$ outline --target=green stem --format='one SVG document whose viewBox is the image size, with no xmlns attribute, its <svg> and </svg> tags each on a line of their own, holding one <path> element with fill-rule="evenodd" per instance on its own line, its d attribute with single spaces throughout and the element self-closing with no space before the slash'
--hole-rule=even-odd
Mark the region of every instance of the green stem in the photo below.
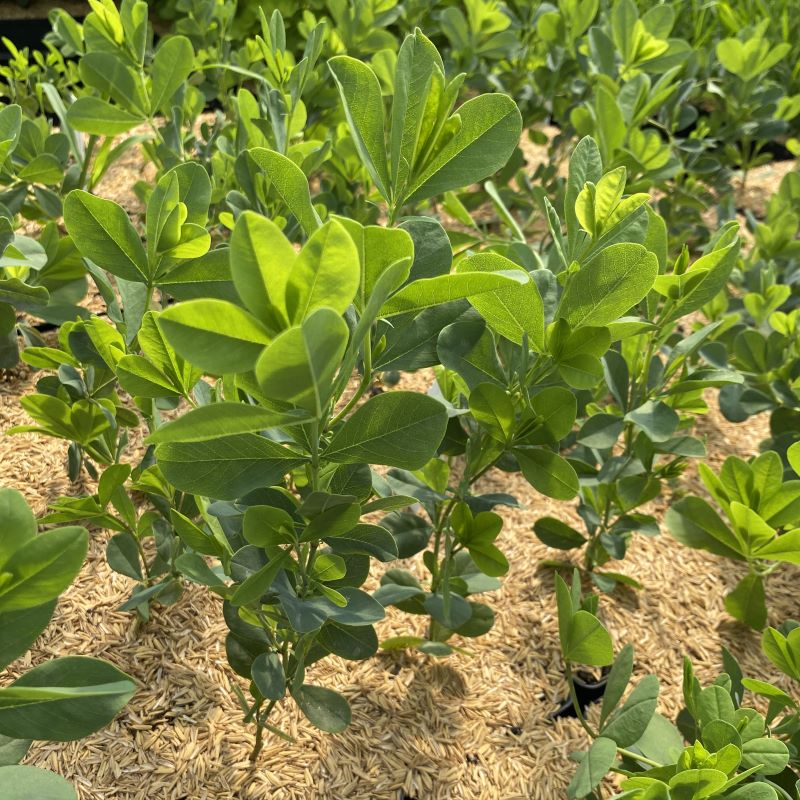
<svg viewBox="0 0 800 800">
<path fill-rule="evenodd" d="M 654 768 L 661 768 L 665 766 L 657 762 L 642 755 L 620 747 L 617 747 L 617 754 L 648 765 Z"/>
<path fill-rule="evenodd" d="M 565 674 L 569 689 L 570 696 L 577 718 L 582 726 L 592 739 L 598 738 L 598 733 L 593 730 L 585 718 L 578 699 L 574 681 L 571 662 L 567 661 L 565 664 Z"/>
<path fill-rule="evenodd" d="M 85 184 L 93 154 L 99 138 L 97 135 L 91 135 L 88 140 L 84 160 L 78 182 L 79 188 L 83 189 Z"/>
<path fill-rule="evenodd" d="M 363 369 L 361 381 L 353 395 L 341 410 L 332 419 L 330 424 L 332 425 L 337 423 L 343 419 L 359 401 L 369 387 L 372 381 L 372 355 L 371 332 L 368 332 L 363 345 Z"/>
</svg>

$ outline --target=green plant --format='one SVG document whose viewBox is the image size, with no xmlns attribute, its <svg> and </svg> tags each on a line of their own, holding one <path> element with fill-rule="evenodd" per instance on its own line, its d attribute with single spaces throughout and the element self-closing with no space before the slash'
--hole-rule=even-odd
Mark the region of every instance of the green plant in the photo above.
<svg viewBox="0 0 800 800">
<path fill-rule="evenodd" d="M 782 460 L 775 451 L 767 451 L 748 463 L 735 456 L 728 457 L 717 475 L 704 464 L 699 464 L 699 472 L 705 486 L 729 521 L 727 525 L 714 508 L 697 495 L 683 498 L 673 505 L 667 513 L 666 522 L 671 535 L 683 544 L 747 563 L 748 573 L 725 598 L 725 607 L 730 614 L 753 628 L 762 629 L 767 622 L 764 581 L 782 563 L 800 563 L 800 530 L 796 527 L 800 518 L 800 482 L 793 480 L 784 481 Z M 798 445 L 789 449 L 789 458 L 797 467 Z"/>
<path fill-rule="evenodd" d="M 571 798 L 598 798 L 600 784 L 609 772 L 623 777 L 616 799 L 637 800 L 700 800 L 704 798 L 723 798 L 776 800 L 790 796 L 781 789 L 788 771 L 792 788 L 797 777 L 787 767 L 792 756 L 778 729 L 770 730 L 773 714 L 766 719 L 754 709 L 742 706 L 744 686 L 760 686 L 759 682 L 743 680 L 740 667 L 729 653 L 723 653 L 726 669 L 711 686 L 701 687 L 687 658 L 684 662 L 683 688 L 685 707 L 677 718 L 677 727 L 656 711 L 659 692 L 658 677 L 645 675 L 625 697 L 634 667 L 634 648 L 627 644 L 614 658 L 611 637 L 597 617 L 597 596 L 581 597 L 579 579 L 576 571 L 571 588 L 558 576 L 556 582 L 561 650 L 576 715 L 592 741 L 589 749 L 577 755 L 579 764 L 566 793 Z M 576 662 L 601 667 L 612 663 L 596 727 L 587 720 L 575 694 L 573 667 Z"/>
<path fill-rule="evenodd" d="M 557 518 L 545 517 L 537 521 L 533 530 L 546 545 L 564 550 L 584 548 L 584 567 L 598 587 L 609 592 L 619 582 L 637 586 L 637 582 L 624 574 L 597 569 L 624 556 L 632 533 L 658 534 L 656 519 L 638 509 L 659 494 L 663 482 L 682 473 L 687 458 L 705 455 L 704 443 L 689 433 L 694 415 L 707 410 L 701 394 L 705 388 L 742 380 L 737 373 L 699 362 L 696 354 L 718 324 L 712 324 L 684 339 L 676 331 L 677 324 L 723 290 L 740 248 L 734 225 L 721 230 L 702 257 L 690 266 L 686 250 L 668 270 L 665 223 L 646 205 L 647 195 L 637 194 L 624 198 L 625 170 L 622 166 L 603 174 L 597 146 L 588 138 L 576 148 L 566 202 L 574 204 L 574 210 L 566 207 L 567 220 L 573 219 L 570 237 L 560 245 L 568 249 L 573 240 L 571 273 L 579 262 L 590 262 L 605 243 L 624 239 L 643 242 L 651 251 L 635 271 L 642 285 L 636 294 L 624 292 L 633 280 L 622 280 L 623 270 L 604 263 L 610 283 L 622 292 L 617 315 L 603 314 L 608 298 L 597 297 L 593 320 L 606 324 L 605 332 L 593 331 L 594 360 L 584 358 L 575 363 L 575 372 L 561 375 L 576 388 L 593 392 L 581 402 L 585 419 L 575 437 L 577 447 L 570 453 L 582 479 L 578 512 L 586 525 L 586 536 Z M 630 250 L 631 244 L 613 244 L 604 252 Z M 593 297 L 595 287 L 580 292 Z M 582 270 L 575 270 L 575 280 L 580 281 Z"/>
<path fill-rule="evenodd" d="M 136 688 L 131 678 L 106 661 L 80 656 L 64 656 L 42 663 L 0 688 L 0 790 L 6 798 L 49 797 L 59 800 L 74 800 L 78 797 L 70 784 L 53 772 L 19 764 L 34 739 L 69 741 L 82 738 L 109 723 L 127 703 Z M 0 490 L 0 524 L 3 534 L 0 544 L 0 626 L 4 634 L 0 650 L 0 669 L 5 668 L 26 652 L 48 625 L 55 610 L 58 596 L 67 589 L 82 567 L 88 547 L 88 533 L 81 527 L 61 527 L 38 533 L 36 520 L 19 492 L 5 488 Z"/>
<path fill-rule="evenodd" d="M 337 56 L 329 61 L 328 66 L 336 82 L 356 149 L 380 197 L 386 202 L 389 224 L 394 224 L 406 206 L 486 178 L 504 165 L 516 146 L 521 132 L 521 115 L 512 99 L 502 94 L 480 95 L 472 98 L 453 111 L 464 75 L 446 80 L 443 61 L 433 44 L 418 30 L 406 37 L 399 51 L 392 81 L 392 103 L 388 127 L 385 118 L 380 79 L 370 66 L 349 56 Z"/>
</svg>

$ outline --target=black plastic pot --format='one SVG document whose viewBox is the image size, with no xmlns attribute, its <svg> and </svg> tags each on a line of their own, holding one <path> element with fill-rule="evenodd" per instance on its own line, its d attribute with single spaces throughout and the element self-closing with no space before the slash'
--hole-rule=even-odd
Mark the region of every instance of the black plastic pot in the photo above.
<svg viewBox="0 0 800 800">
<path fill-rule="evenodd" d="M 602 699 L 607 685 L 610 667 L 604 667 L 599 678 L 582 671 L 575 673 L 573 680 L 581 713 L 585 714 L 587 706 Z M 571 697 L 567 697 L 558 702 L 558 707 L 548 715 L 550 720 L 569 717 L 577 717 Z"/>
</svg>

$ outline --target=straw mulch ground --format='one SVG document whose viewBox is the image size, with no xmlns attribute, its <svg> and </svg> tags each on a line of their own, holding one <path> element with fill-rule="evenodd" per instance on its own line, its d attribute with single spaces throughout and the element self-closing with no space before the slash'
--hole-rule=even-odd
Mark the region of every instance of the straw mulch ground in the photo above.
<svg viewBox="0 0 800 800">
<path fill-rule="evenodd" d="M 137 678 L 142 688 L 112 726 L 76 744 L 37 743 L 28 761 L 51 768 L 75 782 L 82 800 L 393 800 L 404 798 L 423 800 L 551 800 L 562 796 L 572 768 L 568 756 L 586 740 L 575 720 L 548 721 L 547 716 L 565 691 L 558 652 L 551 574 L 536 567 L 540 559 L 554 556 L 530 532 L 535 518 L 548 513 L 575 520 L 572 507 L 539 497 L 521 480 L 500 474 L 489 476 L 483 489 L 511 491 L 527 506 L 522 510 L 503 511 L 506 522 L 500 545 L 513 565 L 502 589 L 491 598 L 498 622 L 486 638 L 468 643 L 474 655 L 437 660 L 414 654 L 382 655 L 356 665 L 333 658 L 313 667 L 310 680 L 345 692 L 353 706 L 353 724 L 344 734 L 332 736 L 314 731 L 289 703 L 274 720 L 297 740 L 292 744 L 272 738 L 254 768 L 247 759 L 253 739 L 231 694 L 219 600 L 203 588 L 190 588 L 178 605 L 158 611 L 146 626 L 115 609 L 127 596 L 131 582 L 109 571 L 103 553 L 106 534 L 95 531 L 89 560 L 75 585 L 63 596 L 53 622 L 31 654 L 13 666 L 14 673 L 59 654 L 84 654 L 107 658 Z M 759 655 L 757 636 L 732 623 L 723 612 L 722 595 L 736 577 L 730 564 L 683 548 L 666 536 L 655 539 L 637 538 L 622 568 L 642 581 L 646 589 L 603 598 L 604 616 L 618 643 L 635 643 L 638 675 L 654 671 L 663 681 L 661 710 L 672 716 L 680 706 L 681 660 L 688 653 L 702 676 L 711 679 L 720 664 L 720 645 L 733 649 L 751 674 L 771 674 Z M 19 487 L 40 513 L 48 500 L 69 489 L 63 476 L 64 445 L 27 435 L 0 440 L 0 484 Z M 765 430 L 764 419 L 733 427 L 713 411 L 702 425 L 715 467 L 728 454 L 753 455 Z M 34 377 L 21 368 L 0 384 L 0 422 L 4 429 L 24 419 L 17 396 L 31 390 Z M 769 597 L 775 623 L 797 614 L 794 570 L 786 569 L 771 579 Z M 383 636 L 418 631 L 417 620 L 392 612 L 379 629 Z M 698 489 L 693 472 L 682 483 L 683 488 Z M 421 377 L 404 379 L 420 388 Z"/>
</svg>

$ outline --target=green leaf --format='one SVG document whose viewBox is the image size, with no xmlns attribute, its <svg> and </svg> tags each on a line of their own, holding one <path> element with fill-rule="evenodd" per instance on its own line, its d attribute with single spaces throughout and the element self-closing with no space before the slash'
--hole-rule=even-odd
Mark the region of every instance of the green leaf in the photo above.
<svg viewBox="0 0 800 800">
<path fill-rule="evenodd" d="M 56 606 L 57 600 L 53 599 L 44 604 L 19 610 L 0 614 L 0 630 L 4 631 L 0 646 L 0 669 L 3 669 L 26 652 L 48 625 Z"/>
<path fill-rule="evenodd" d="M 79 190 L 74 190 L 68 194 L 64 203 L 64 217 L 66 228 L 80 254 L 102 268 L 122 279 L 134 282 L 147 282 L 148 264 L 145 249 L 126 212 L 118 204 Z"/>
<path fill-rule="evenodd" d="M 545 321 L 543 302 L 535 281 L 529 280 L 517 285 L 510 284 L 504 288 L 469 297 L 469 301 L 484 318 L 493 330 L 516 344 L 522 344 L 523 336 L 527 335 L 529 347 L 537 352 L 543 352 Z M 486 252 L 463 259 L 458 266 L 459 271 L 492 273 L 520 271 L 524 275 L 528 274 L 526 270 L 499 254 Z"/>
<path fill-rule="evenodd" d="M 412 281 L 389 298 L 381 307 L 380 314 L 385 317 L 414 312 L 467 297 L 471 299 L 486 292 L 491 292 L 511 286 L 530 282 L 530 277 L 523 269 L 497 273 L 475 272 L 460 272 Z"/>
<path fill-rule="evenodd" d="M 734 533 L 722 520 L 714 509 L 702 498 L 691 496 L 680 499 L 668 509 L 665 519 L 670 534 L 676 539 L 687 546 L 704 550 L 733 559 L 743 560 L 741 545 Z"/>
<path fill-rule="evenodd" d="M 437 104 L 439 97 L 433 86 L 443 81 L 444 67 L 441 57 L 433 44 L 418 29 L 406 36 L 398 53 L 394 79 L 394 92 L 392 100 L 390 141 L 390 164 L 394 190 L 401 193 L 406 185 L 424 136 L 425 124 L 433 124 L 430 113 L 426 114 L 432 102 Z"/>
<path fill-rule="evenodd" d="M 628 747 L 636 743 L 646 730 L 655 712 L 659 691 L 659 681 L 655 675 L 646 675 L 636 686 L 621 708 L 610 718 L 601 731 L 602 735 L 614 740 L 619 747 Z"/>
<path fill-rule="evenodd" d="M 0 735 L 0 767 L 3 767 L 17 764 L 23 759 L 30 748 L 33 740 L 25 739 L 16 739 Z M 0 788 L 3 788 L 3 779 L 0 777 Z"/>
<path fill-rule="evenodd" d="M 270 325 L 275 319 L 275 306 L 284 317 L 286 313 L 285 300 L 286 285 L 297 254 L 294 248 L 274 222 L 249 210 L 242 213 L 238 219 L 231 235 L 230 246 L 231 275 L 238 294 L 248 310 L 265 324 Z"/>
<path fill-rule="evenodd" d="M 433 398 L 413 392 L 391 391 L 373 397 L 355 411 L 335 434 L 323 455 L 328 460 L 338 463 L 362 463 L 379 464 L 412 470 L 422 468 L 435 453 L 444 435 L 447 424 L 447 414 L 444 406 Z"/>
<path fill-rule="evenodd" d="M 612 448 L 624 428 L 624 420 L 615 414 L 599 413 L 589 417 L 580 429 L 577 438 L 578 442 L 588 447 L 602 449 Z"/>
<path fill-rule="evenodd" d="M 67 121 L 75 130 L 95 136 L 114 136 L 125 133 L 131 129 L 145 122 L 144 116 L 134 115 L 98 97 L 85 96 L 77 99 L 70 106 L 67 112 Z"/>
<path fill-rule="evenodd" d="M 108 724 L 126 704 L 137 688 L 131 678 L 106 661 L 80 656 L 69 656 L 48 661 L 30 670 L 7 687 L 0 689 L 0 733 L 11 736 L 56 741 L 70 741 L 84 737 Z"/>
<path fill-rule="evenodd" d="M 529 447 L 518 447 L 512 450 L 519 463 L 525 479 L 540 492 L 549 497 L 560 500 L 566 500 L 571 499 L 577 495 L 579 488 L 578 478 L 573 466 L 561 456 L 545 448 Z"/>
<path fill-rule="evenodd" d="M 360 60 L 345 55 L 332 58 L 328 61 L 328 67 L 335 80 L 343 105 L 346 119 L 357 150 L 370 176 L 383 198 L 389 203 L 393 200 L 386 156 L 383 99 L 379 81 L 372 68 Z"/>
<path fill-rule="evenodd" d="M 212 299 L 197 299 L 178 304 L 163 311 L 158 318 L 169 342 L 183 358 L 207 372 L 218 375 L 250 371 L 271 339 L 269 332 L 256 318 L 237 306 L 227 301 Z"/>
<path fill-rule="evenodd" d="M 109 566 L 115 571 L 126 576 L 138 581 L 144 580 L 140 562 L 140 556 L 136 538 L 129 532 L 125 531 L 116 534 L 107 542 L 106 555 Z"/>
<path fill-rule="evenodd" d="M 193 409 L 174 420 L 158 428 L 146 438 L 146 444 L 159 444 L 169 442 L 199 442 L 236 434 L 260 432 L 272 428 L 302 424 L 312 419 L 302 411 L 275 411 L 266 408 L 234 402 L 219 402 Z"/>
<path fill-rule="evenodd" d="M 265 699 L 275 701 L 279 700 L 284 696 L 286 689 L 284 673 L 280 658 L 278 654 L 270 652 L 258 655 L 252 664 L 251 671 L 252 678 L 258 690 Z"/>
<path fill-rule="evenodd" d="M 0 539 L 0 569 L 13 552 L 36 536 L 37 530 L 37 523 L 33 513 L 20 492 L 10 488 L 0 488 L 0 523 L 4 532 Z"/>
<path fill-rule="evenodd" d="M 185 82 L 191 73 L 194 63 L 194 51 L 190 40 L 184 36 L 170 36 L 162 41 L 154 56 L 150 71 L 152 79 L 150 115 L 160 112 L 171 118 L 171 99 L 176 92 Z"/>
<path fill-rule="evenodd" d="M 739 581 L 736 586 L 724 599 L 724 605 L 730 615 L 756 630 L 762 630 L 767 623 L 767 609 L 763 578 L 759 575 L 749 574 Z"/>
<path fill-rule="evenodd" d="M 469 399 L 470 411 L 477 422 L 489 431 L 492 436 L 502 443 L 508 441 L 514 429 L 515 413 L 512 400 L 502 388 L 490 383 L 481 383 L 470 392 Z"/>
<path fill-rule="evenodd" d="M 266 148 L 257 147 L 247 151 L 252 159 L 263 169 L 271 184 L 288 209 L 297 219 L 308 237 L 323 224 L 312 203 L 307 177 L 293 161 L 280 153 Z"/>
<path fill-rule="evenodd" d="M 534 523 L 533 529 L 537 537 L 547 546 L 558 549 L 567 550 L 582 546 L 586 541 L 585 537 L 576 530 L 559 519 L 551 517 L 542 517 Z"/>
<path fill-rule="evenodd" d="M 3 579 L 0 585 L 0 612 L 14 611 L 38 606 L 56 598 L 70 585 L 82 567 L 88 548 L 88 534 L 85 529 L 73 526 L 50 530 L 31 539 L 15 550 L 2 566 L 1 572 Z"/>
<path fill-rule="evenodd" d="M 626 421 L 632 422 L 644 431 L 653 442 L 664 442 L 672 437 L 680 421 L 678 414 L 669 406 L 660 401 L 649 400 L 641 406 L 627 413 L 625 417 Z"/>
<path fill-rule="evenodd" d="M 776 775 L 783 771 L 789 761 L 789 752 L 785 743 L 779 739 L 762 737 L 744 742 L 742 749 L 742 768 L 750 768 L 762 765 L 759 771 L 766 775 Z"/>
<path fill-rule="evenodd" d="M 587 797 L 602 781 L 613 765 L 616 760 L 616 746 L 613 741 L 601 736 L 594 740 L 589 749 L 584 755 L 567 789 L 567 795 L 570 799 Z"/>
<path fill-rule="evenodd" d="M 658 262 L 656 256 L 640 245 L 629 243 L 617 243 L 606 248 L 569 278 L 559 305 L 559 315 L 567 320 L 573 329 L 582 326 L 604 326 L 617 320 L 644 298 L 652 287 L 658 272 Z"/>
<path fill-rule="evenodd" d="M 630 680 L 633 668 L 634 656 L 633 645 L 627 644 L 619 653 L 614 661 L 608 677 L 601 707 L 600 726 L 602 728 L 606 720 L 617 706 L 622 698 Z"/>
<path fill-rule="evenodd" d="M 270 399 L 293 403 L 306 409 L 318 417 L 322 416 L 324 409 L 330 398 L 333 387 L 333 380 L 339 369 L 349 339 L 349 329 L 341 315 L 330 308 L 320 307 L 303 319 L 302 324 L 288 329 L 277 336 L 265 349 L 256 364 L 255 372 L 260 387 L 265 396 Z"/>
<path fill-rule="evenodd" d="M 361 660 L 372 657 L 377 651 L 378 647 L 378 639 L 374 627 L 370 625 L 357 627 L 340 625 L 329 620 L 320 630 L 316 638 L 316 643 L 332 654 L 350 660 Z"/>
<path fill-rule="evenodd" d="M 348 702 L 344 696 L 332 690 L 322 687 L 304 684 L 300 688 L 295 697 L 299 707 L 308 720 L 316 727 L 328 733 L 339 733 L 346 729 L 351 720 L 351 710 Z"/>
<path fill-rule="evenodd" d="M 156 456 L 159 466 L 167 480 L 181 491 L 224 500 L 233 500 L 256 488 L 267 487 L 279 482 L 287 472 L 304 463 L 304 457 L 275 442 L 257 435 L 247 433 L 220 437 L 212 440 L 197 442 L 170 442 L 158 445 L 156 449 Z"/>
<path fill-rule="evenodd" d="M 352 239 L 341 224 L 335 220 L 331 220 L 311 236 L 294 262 L 286 284 L 286 309 L 289 320 L 297 325 L 318 308 L 328 307 L 340 314 L 344 313 L 355 297 L 361 278 L 358 252 Z"/>
<path fill-rule="evenodd" d="M 611 638 L 608 632 L 594 615 L 584 610 L 578 610 L 573 614 L 563 655 L 566 661 L 594 666 L 605 666 L 613 662 L 613 650 Z"/>
<path fill-rule="evenodd" d="M 29 765 L 0 766 L 0 792 L 4 800 L 30 800 L 34 798 L 38 800 L 77 800 L 77 795 L 72 785 L 60 776 L 48 770 Z"/>
<path fill-rule="evenodd" d="M 459 123 L 455 133 L 443 147 L 433 154 L 431 160 L 408 188 L 402 203 L 411 203 L 438 195 L 476 183 L 492 175 L 504 166 L 518 144 L 522 128 L 522 119 L 518 108 L 509 96 L 498 93 L 480 95 L 465 102 L 451 119 L 456 118 Z"/>
</svg>

